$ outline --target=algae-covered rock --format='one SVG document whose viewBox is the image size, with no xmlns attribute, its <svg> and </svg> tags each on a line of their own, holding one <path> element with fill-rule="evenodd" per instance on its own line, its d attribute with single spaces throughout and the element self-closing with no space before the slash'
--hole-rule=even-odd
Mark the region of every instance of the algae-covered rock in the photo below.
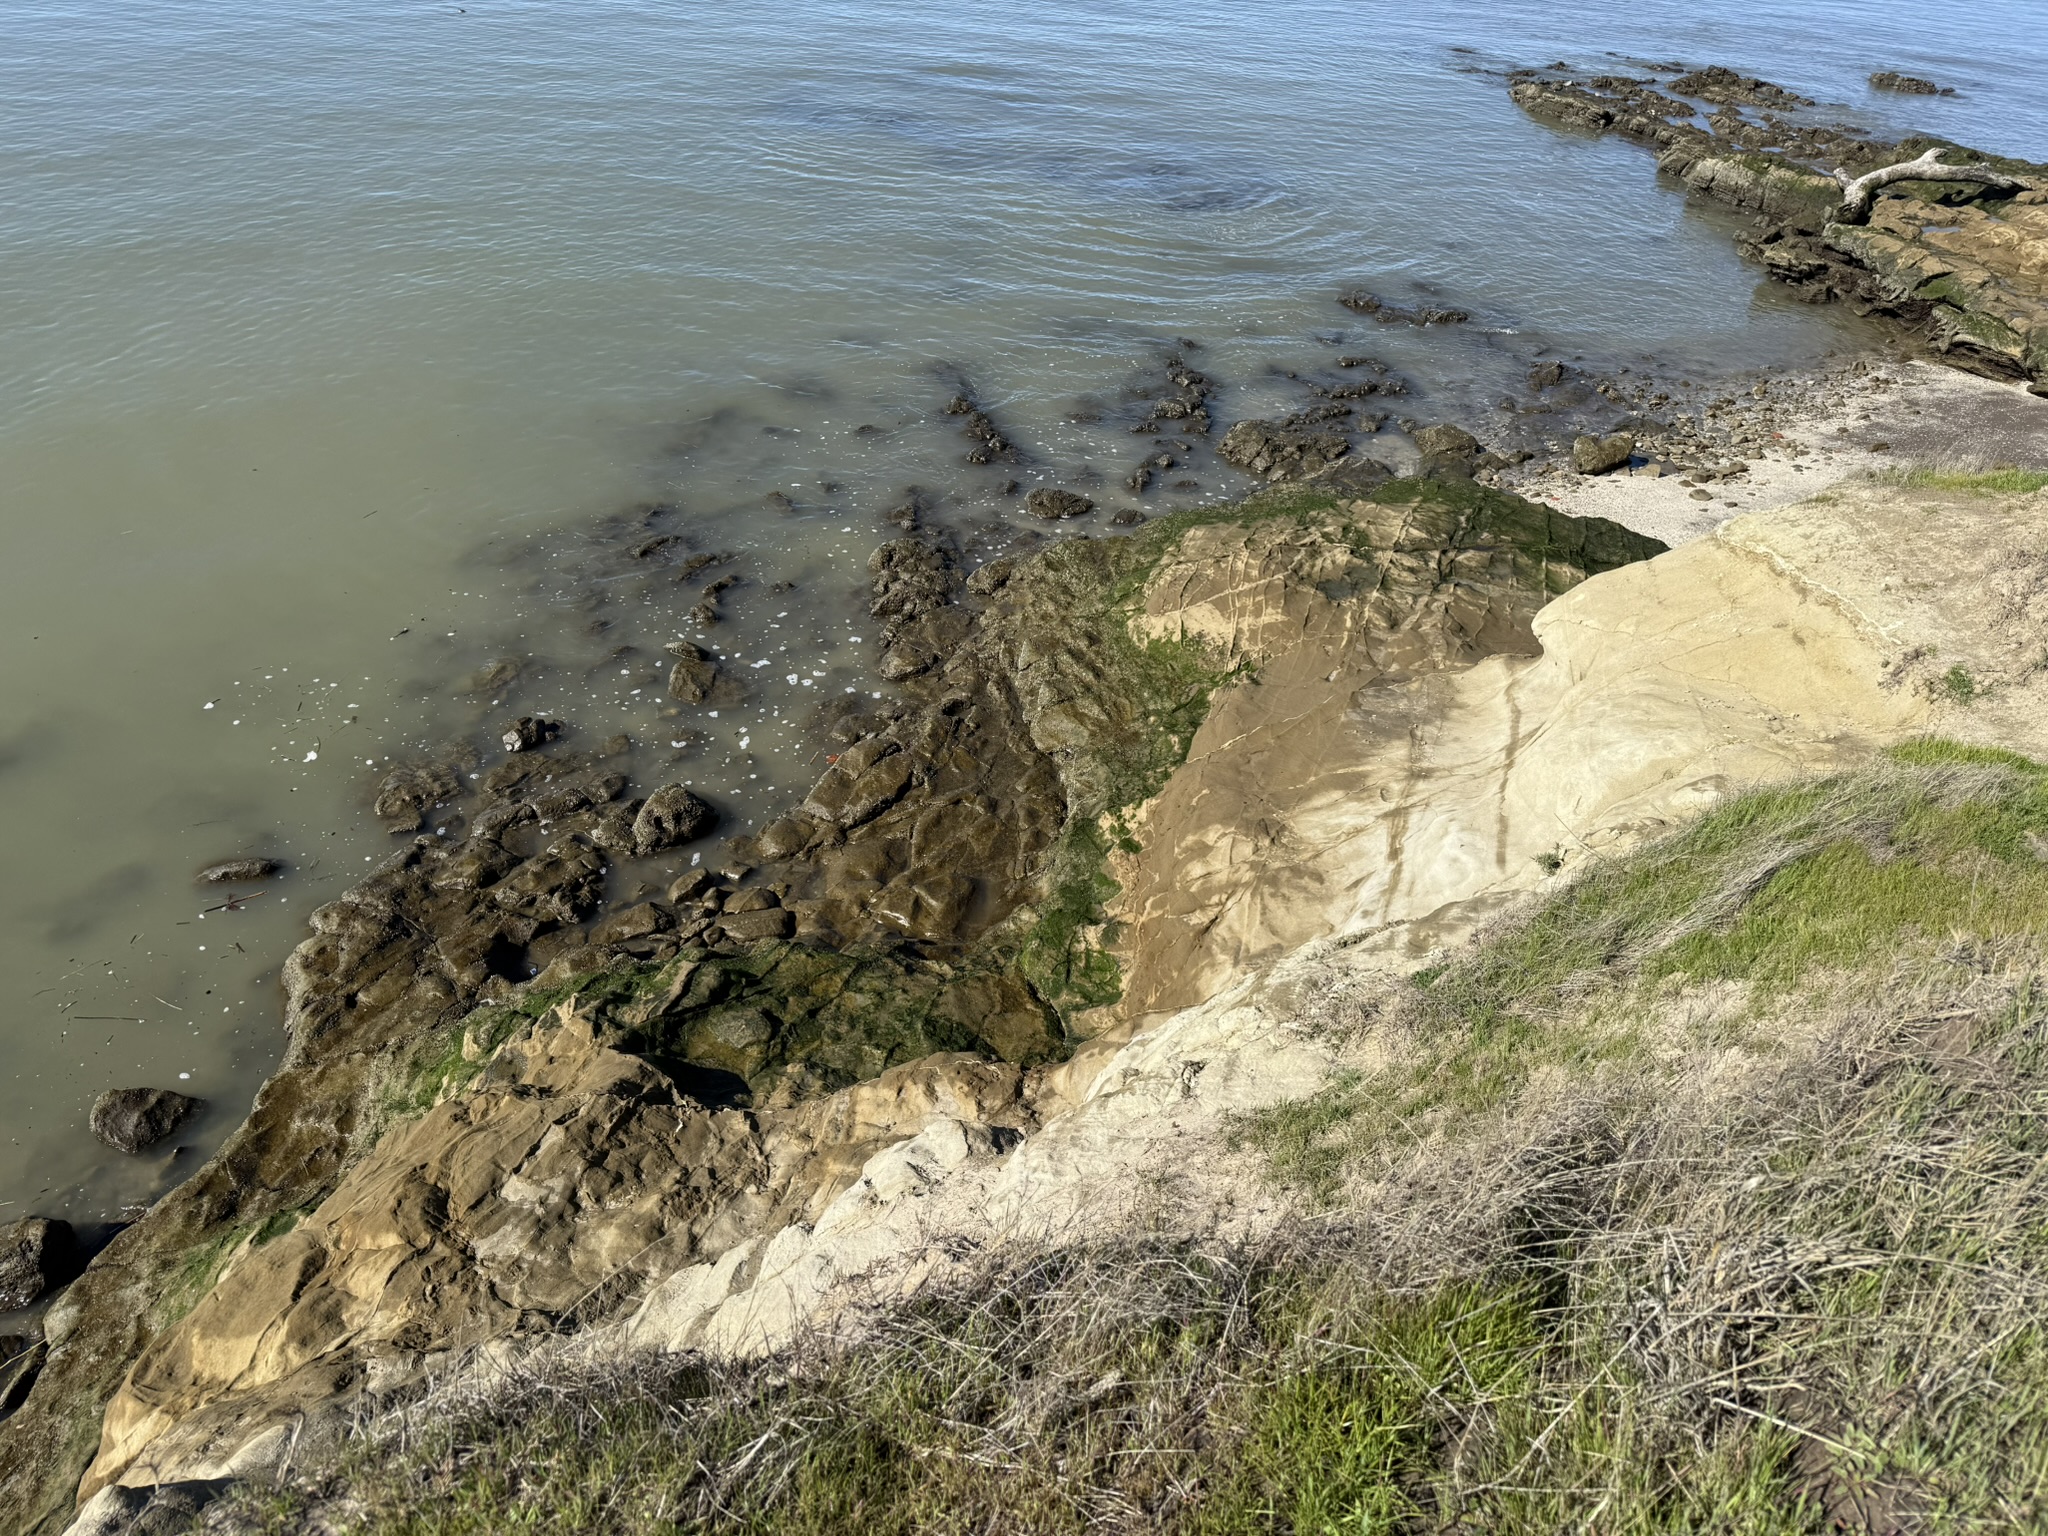
<svg viewBox="0 0 2048 1536">
<path fill-rule="evenodd" d="M 1078 493 L 1059 488 L 1039 487 L 1033 489 L 1026 498 L 1028 511 L 1039 518 L 1054 521 L 1085 516 L 1095 509 L 1091 499 Z"/>
</svg>

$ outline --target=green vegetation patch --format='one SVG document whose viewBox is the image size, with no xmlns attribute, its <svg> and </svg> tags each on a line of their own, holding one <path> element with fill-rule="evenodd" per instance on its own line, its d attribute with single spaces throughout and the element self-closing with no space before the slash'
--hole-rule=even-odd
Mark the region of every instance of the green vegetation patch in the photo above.
<svg viewBox="0 0 2048 1536">
<path fill-rule="evenodd" d="M 1372 1197 L 1443 1209 L 1415 1226 L 1454 1247 L 1460 1213 L 1489 1205 L 1504 1224 L 1483 1261 L 1514 1251 L 1526 1277 L 1551 1276 L 1537 1320 L 1554 1329 L 1530 1369 L 1556 1382 L 1586 1368 L 1557 1341 L 1610 1352 L 1611 1374 L 1587 1373 L 1560 1436 L 1607 1438 L 1624 1461 L 1695 1426 L 1739 1510 L 1696 1527 L 1660 1505 L 1653 1462 L 1597 1479 L 1609 1529 L 1986 1531 L 2037 1526 L 2048 1513 L 2048 1200 L 2038 1181 L 2048 1091 L 2048 770 L 2012 752 L 1924 739 L 1861 771 L 1742 797 L 1667 840 L 1600 867 L 1446 966 L 1417 976 L 1376 1022 L 1406 1042 L 1386 1068 L 1340 1074 L 1315 1094 L 1241 1118 L 1235 1133 L 1276 1179 L 1338 1216 Z M 1701 1077 L 1739 1060 L 1750 1086 L 1698 1119 Z M 1817 1021 L 1804 1048 L 1782 1033 L 1801 1016 Z M 1521 1513 L 1487 1530 L 1557 1529 Z"/>
<path fill-rule="evenodd" d="M 2030 494 L 2048 486 L 2048 470 L 2009 468 L 1985 471 L 1964 471 L 1918 466 L 1889 472 L 1876 476 L 1881 482 L 1914 489 L 1931 489 L 1982 495 L 2011 495 Z"/>
<path fill-rule="evenodd" d="M 1419 1046 L 1383 1074 L 1339 1076 L 1316 1095 L 1252 1115 L 1238 1127 L 1239 1141 L 1263 1149 L 1277 1177 L 1324 1199 L 1341 1191 L 1346 1169 L 1388 1143 L 1455 1121 L 1497 1113 L 1540 1074 L 1634 1061 L 1649 1049 L 1641 1023 L 1669 989 L 1738 982 L 1753 1016 L 1806 985 L 1885 966 L 1915 946 L 2032 938 L 2048 932 L 2048 771 L 2018 754 L 1930 739 L 1903 744 L 1867 770 L 1740 796 L 1673 836 L 1616 862 L 1596 864 L 1564 890 L 1447 966 L 1417 974 L 1396 1012 Z M 1716 1022 L 1742 1043 L 1739 1017 Z"/>
</svg>

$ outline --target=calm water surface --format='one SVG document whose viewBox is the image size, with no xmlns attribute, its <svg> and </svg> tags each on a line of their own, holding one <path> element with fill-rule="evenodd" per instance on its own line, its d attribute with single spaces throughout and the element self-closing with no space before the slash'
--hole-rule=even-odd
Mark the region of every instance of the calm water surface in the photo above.
<svg viewBox="0 0 2048 1536">
<path fill-rule="evenodd" d="M 1841 115 L 2048 159 L 2048 26 L 2034 0 L 1950 8 L 1937 34 L 1905 3 L 1214 3 L 907 1 L 824 5 L 152 0 L 117 8 L 12 0 L 0 28 L 0 1038 L 0 1222 L 32 1209 L 91 1221 L 161 1191 L 235 1123 L 281 1048 L 276 970 L 309 912 L 390 847 L 364 807 L 386 764 L 526 706 L 561 711 L 580 735 L 633 734 L 642 776 L 671 771 L 713 789 L 742 821 L 815 772 L 799 722 L 818 696 L 866 687 L 856 584 L 906 485 L 945 494 L 956 517 L 1016 522 L 1005 479 L 1100 475 L 1113 508 L 1134 440 L 1069 418 L 1138 385 L 1182 336 L 1200 341 L 1225 422 L 1283 397 L 1275 371 L 1316 363 L 1344 330 L 1424 383 L 1423 416 L 1480 413 L 1537 348 L 1728 367 L 1799 361 L 1859 341 L 1840 317 L 1760 296 L 1717 220 L 1653 181 L 1643 153 L 1534 124 L 1476 66 L 1636 57 L 1734 63 L 1842 105 Z M 647 658 L 685 622 L 606 576 L 601 535 L 646 498 L 674 499 L 700 545 L 742 557 L 720 646 L 759 682 L 749 710 L 690 722 L 711 744 L 667 766 L 683 723 L 660 712 Z M 179 1085 L 212 1105 L 175 1154 L 115 1161 L 83 1129 L 94 1093 L 128 1083 Z M 1330 299 L 1352 281 L 1398 297 L 1433 291 L 1479 316 L 1455 333 L 1364 329 Z M 938 405 L 966 378 L 1033 458 L 1025 470 L 968 470 Z M 198 865 L 240 852 L 285 858 L 290 877 L 240 911 L 191 885 Z M 1963 93 L 1935 103 L 1873 99 L 1862 76 L 1880 66 L 1934 75 Z M 529 667 L 517 690 L 460 698 L 457 680 L 500 655 Z"/>
</svg>

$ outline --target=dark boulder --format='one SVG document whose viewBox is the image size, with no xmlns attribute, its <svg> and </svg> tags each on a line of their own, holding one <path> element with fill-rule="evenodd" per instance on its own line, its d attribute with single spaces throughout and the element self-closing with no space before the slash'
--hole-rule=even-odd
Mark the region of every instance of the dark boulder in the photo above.
<svg viewBox="0 0 2048 1536">
<path fill-rule="evenodd" d="M 1923 78 L 1890 71 L 1877 71 L 1868 76 L 1868 83 L 1873 89 L 1908 95 L 1933 96 L 1941 95 L 1952 96 L 1956 94 L 1953 88 L 1946 88 Z"/>
<path fill-rule="evenodd" d="M 153 1088 L 124 1088 L 105 1091 L 94 1102 L 88 1119 L 93 1134 L 102 1142 L 127 1154 L 137 1154 L 166 1138 L 195 1111 L 202 1107 L 203 1101 L 169 1090 Z"/>
<path fill-rule="evenodd" d="M 716 821 L 716 814 L 706 802 L 681 785 L 667 785 L 650 795 L 635 819 L 633 830 L 637 852 L 644 856 L 696 839 L 709 831 Z"/>
<path fill-rule="evenodd" d="M 1309 430 L 1278 423 L 1252 420 L 1238 422 L 1225 435 L 1217 450 L 1221 459 L 1271 481 L 1300 478 L 1319 472 L 1349 453 L 1349 439 L 1338 433 Z"/>
<path fill-rule="evenodd" d="M 1476 458 L 1481 451 L 1481 444 L 1473 435 L 1464 430 L 1448 424 L 1439 424 L 1422 428 L 1414 434 L 1413 439 L 1418 449 L 1426 456 L 1446 456 L 1470 459 Z"/>
<path fill-rule="evenodd" d="M 503 734 L 501 740 L 506 751 L 513 753 L 533 750 L 558 738 L 563 729 L 562 723 L 534 716 L 519 717 Z"/>
<path fill-rule="evenodd" d="M 664 648 L 676 658 L 669 677 L 667 690 L 670 698 L 687 703 L 703 703 L 708 699 L 717 677 L 717 665 L 711 653 L 689 641 L 676 641 Z"/>
<path fill-rule="evenodd" d="M 1090 498 L 1068 490 L 1040 486 L 1029 493 L 1026 500 L 1027 509 L 1034 515 L 1050 521 L 1075 518 L 1086 515 L 1094 510 L 1094 503 Z"/>
<path fill-rule="evenodd" d="M 0 1228 L 0 1312 L 13 1311 L 30 1305 L 69 1279 L 75 1271 L 76 1244 L 71 1227 L 64 1222 L 33 1216 Z"/>
<path fill-rule="evenodd" d="M 1629 433 L 1616 433 L 1604 437 L 1580 436 L 1575 440 L 1572 451 L 1572 466 L 1581 475 L 1594 475 L 1608 472 L 1626 465 L 1634 451 L 1634 439 Z"/>
</svg>

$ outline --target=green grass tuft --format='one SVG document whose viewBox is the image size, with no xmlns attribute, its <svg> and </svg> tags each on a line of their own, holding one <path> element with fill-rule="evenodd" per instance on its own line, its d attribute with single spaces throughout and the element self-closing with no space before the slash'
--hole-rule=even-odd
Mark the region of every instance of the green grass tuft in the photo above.
<svg viewBox="0 0 2048 1536">
<path fill-rule="evenodd" d="M 2006 468 L 1983 471 L 1952 470 L 1928 466 L 1915 466 L 1881 473 L 1876 478 L 1882 483 L 1913 489 L 1929 489 L 1984 495 L 2024 495 L 2048 487 L 2048 470 Z"/>
</svg>

